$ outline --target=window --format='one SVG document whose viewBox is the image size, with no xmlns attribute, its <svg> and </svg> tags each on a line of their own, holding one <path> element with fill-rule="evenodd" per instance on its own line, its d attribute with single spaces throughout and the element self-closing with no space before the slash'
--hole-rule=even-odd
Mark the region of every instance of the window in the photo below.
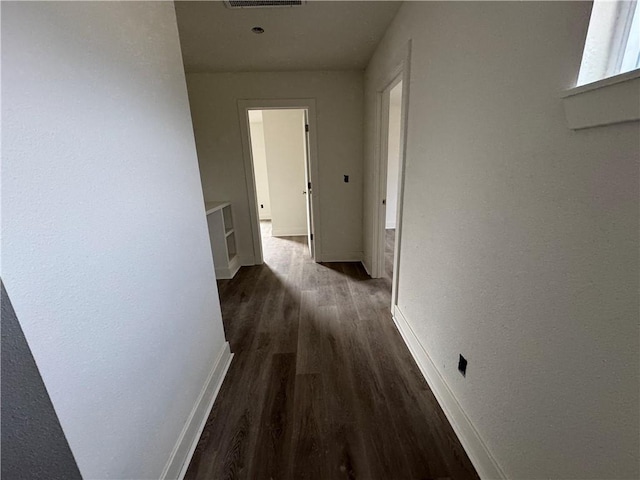
<svg viewBox="0 0 640 480">
<path fill-rule="evenodd" d="M 578 79 L 577 87 L 640 68 L 640 9 L 637 5 L 637 1 L 607 0 L 594 0 L 588 32 Z"/>
</svg>

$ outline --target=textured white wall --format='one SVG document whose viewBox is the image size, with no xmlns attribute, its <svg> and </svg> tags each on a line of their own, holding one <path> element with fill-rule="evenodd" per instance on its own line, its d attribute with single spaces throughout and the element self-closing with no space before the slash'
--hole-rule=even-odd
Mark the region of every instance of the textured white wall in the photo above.
<svg viewBox="0 0 640 480">
<path fill-rule="evenodd" d="M 164 2 L 3 2 L 2 9 L 2 195 L 2 274 L 20 322 L 83 478 L 159 478 L 224 341 L 173 3 Z"/>
<path fill-rule="evenodd" d="M 254 174 L 256 189 L 256 194 L 258 205 L 258 213 L 261 220 L 271 219 L 271 204 L 269 186 L 269 181 L 266 157 L 264 130 L 264 126 L 262 116 L 262 111 L 249 111 L 250 121 L 250 136 Z"/>
<path fill-rule="evenodd" d="M 366 71 L 367 160 L 371 159 L 376 85 L 403 58 L 405 43 L 412 38 L 412 52 L 402 245 L 399 275 L 399 306 L 440 373 L 508 478 L 639 478 L 639 379 L 638 248 L 640 130 L 637 122 L 577 131 L 568 130 L 559 93 L 575 85 L 590 12 L 589 2 L 405 2 Z M 455 370 L 459 352 L 469 359 L 466 379 Z M 366 212 L 373 211 L 370 189 L 365 194 Z M 372 175 L 371 164 L 365 164 L 365 186 Z M 365 229 L 365 240 L 373 234 Z"/>
<path fill-rule="evenodd" d="M 233 201 L 239 254 L 243 262 L 253 263 L 253 247 L 250 227 L 249 204 L 245 178 L 237 103 L 237 99 L 315 98 L 317 107 L 317 127 L 320 188 L 313 196 L 319 202 L 323 255 L 336 259 L 359 258 L 362 254 L 362 164 L 363 130 L 362 126 L 363 82 L 362 72 L 286 72 L 262 73 L 186 74 L 204 194 L 207 200 L 226 200 Z M 343 183 L 344 174 L 350 175 L 350 183 Z"/>
<path fill-rule="evenodd" d="M 386 229 L 396 229 L 398 185 L 400 148 L 401 116 L 402 81 L 390 90 L 389 101 L 389 121 L 388 140 L 387 169 L 386 208 Z"/>
<path fill-rule="evenodd" d="M 305 180 L 305 149 L 303 128 L 304 122 L 304 110 L 267 110 L 263 111 L 265 145 L 267 166 L 269 173 L 269 186 L 272 202 L 272 231 L 274 236 L 307 235 L 307 223 L 306 198 L 301 192 L 306 191 Z"/>
</svg>

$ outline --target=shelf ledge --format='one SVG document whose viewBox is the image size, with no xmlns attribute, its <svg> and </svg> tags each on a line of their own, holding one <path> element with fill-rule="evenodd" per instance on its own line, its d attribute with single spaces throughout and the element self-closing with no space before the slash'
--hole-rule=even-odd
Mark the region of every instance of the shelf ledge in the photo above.
<svg viewBox="0 0 640 480">
<path fill-rule="evenodd" d="M 208 215 L 222 209 L 223 208 L 227 206 L 230 206 L 230 202 L 221 202 L 217 201 L 219 202 L 205 202 L 205 209 L 206 215 Z"/>
<path fill-rule="evenodd" d="M 562 95 L 566 118 L 568 127 L 574 130 L 640 120 L 640 69 L 567 90 Z"/>
</svg>

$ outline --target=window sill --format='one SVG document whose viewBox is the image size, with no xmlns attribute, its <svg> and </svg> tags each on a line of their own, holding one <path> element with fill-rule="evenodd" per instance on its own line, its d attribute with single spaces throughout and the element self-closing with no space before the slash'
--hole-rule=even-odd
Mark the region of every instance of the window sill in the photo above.
<svg viewBox="0 0 640 480">
<path fill-rule="evenodd" d="M 629 72 L 565 91 L 562 95 L 568 127 L 575 130 L 587 128 L 640 120 L 640 69 Z"/>
</svg>

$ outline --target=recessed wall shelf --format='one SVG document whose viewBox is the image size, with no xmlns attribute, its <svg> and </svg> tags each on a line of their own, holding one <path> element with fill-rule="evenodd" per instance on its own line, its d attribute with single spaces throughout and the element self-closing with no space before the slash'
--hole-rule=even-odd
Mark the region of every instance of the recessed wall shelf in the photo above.
<svg viewBox="0 0 640 480">
<path fill-rule="evenodd" d="M 206 202 L 205 207 L 216 276 L 219 279 L 231 279 L 236 274 L 240 267 L 240 263 L 236 248 L 235 234 L 231 204 L 228 202 Z"/>
</svg>

